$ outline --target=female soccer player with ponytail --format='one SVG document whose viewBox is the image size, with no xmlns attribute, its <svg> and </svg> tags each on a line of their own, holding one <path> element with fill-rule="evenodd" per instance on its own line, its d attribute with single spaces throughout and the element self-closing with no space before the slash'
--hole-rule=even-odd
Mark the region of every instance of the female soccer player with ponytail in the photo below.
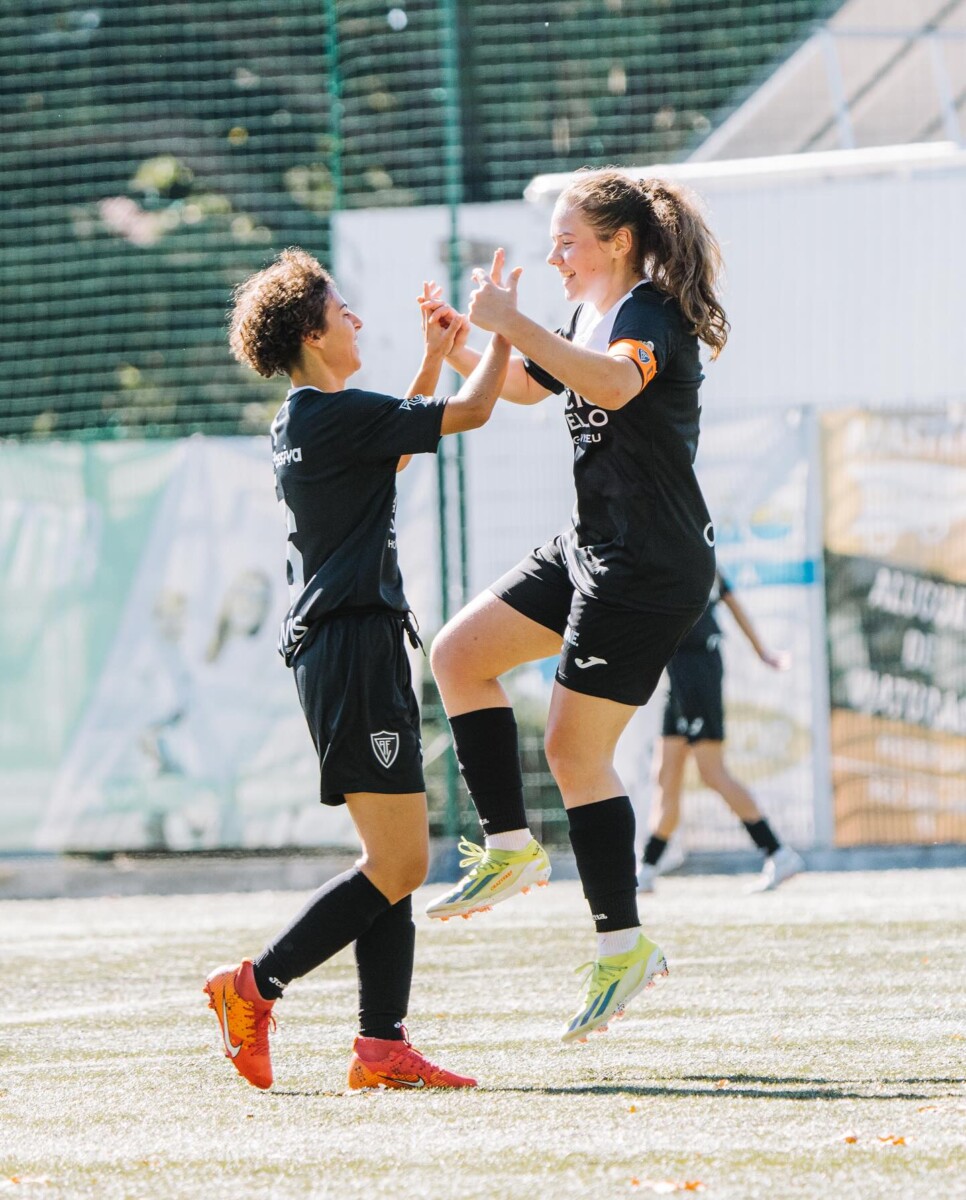
<svg viewBox="0 0 966 1200">
<path fill-rule="evenodd" d="M 524 355 L 511 360 L 502 396 L 527 405 L 564 392 L 565 418 L 573 441 L 576 504 L 570 525 L 481 594 L 443 628 L 432 647 L 432 665 L 451 724 L 460 767 L 485 831 L 485 847 L 463 842 L 469 874 L 426 911 L 438 919 L 480 911 L 550 877 L 550 860 L 528 830 L 513 713 L 499 677 L 517 664 L 560 654 L 545 739 L 547 757 L 567 810 L 577 867 L 597 931 L 598 947 L 583 1003 L 563 1032 L 564 1041 L 585 1040 L 667 967 L 662 951 L 641 932 L 637 911 L 633 808 L 612 763 L 617 741 L 636 708 L 648 701 L 678 644 L 705 609 L 715 575 L 713 527 L 693 471 L 699 427 L 700 341 L 717 356 L 727 340 L 728 323 L 716 293 L 720 251 L 694 201 L 682 189 L 654 178 L 637 181 L 618 171 L 581 172 L 554 206 L 548 264 L 560 272 L 565 298 L 578 304 L 568 328 L 551 333 L 518 311 L 515 287 L 502 286 L 500 260 L 490 274 L 477 270 L 468 316 L 477 327 L 501 334 Z M 460 330 L 447 359 L 464 375 L 479 361 Z"/>
</svg>

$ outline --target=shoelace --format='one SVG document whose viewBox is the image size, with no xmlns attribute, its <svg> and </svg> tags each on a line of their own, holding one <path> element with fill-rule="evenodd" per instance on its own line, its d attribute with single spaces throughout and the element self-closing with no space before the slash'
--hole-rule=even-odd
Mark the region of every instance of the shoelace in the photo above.
<svg viewBox="0 0 966 1200">
<path fill-rule="evenodd" d="M 394 1061 L 393 1070 L 401 1074 L 409 1073 L 431 1078 L 442 1073 L 441 1068 L 429 1060 L 417 1050 L 407 1043 L 405 1049 L 399 1051 Z"/>
<path fill-rule="evenodd" d="M 586 985 L 585 1002 L 589 1003 L 592 997 L 599 995 L 610 984 L 619 980 L 623 975 L 625 968 L 593 961 L 585 963 L 575 969 L 575 973 L 579 974 L 584 973 L 584 977 L 581 982 L 582 986 Z"/>
<path fill-rule="evenodd" d="M 404 1072 L 419 1074 L 420 1072 L 439 1073 L 441 1069 L 413 1047 L 409 1039 L 408 1031 L 402 1024 L 399 1028 L 402 1035 L 402 1040 L 400 1050 L 394 1052 L 395 1065 L 393 1069 Z"/>
<path fill-rule="evenodd" d="M 461 836 L 458 846 L 458 850 L 464 857 L 460 861 L 460 868 L 471 866 L 475 869 L 483 863 L 489 853 L 486 848 L 473 843 Z"/>
</svg>

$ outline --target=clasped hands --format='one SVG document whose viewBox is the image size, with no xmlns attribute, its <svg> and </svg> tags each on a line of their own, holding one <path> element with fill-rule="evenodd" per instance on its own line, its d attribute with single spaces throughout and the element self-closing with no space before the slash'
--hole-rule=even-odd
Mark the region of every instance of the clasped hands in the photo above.
<svg viewBox="0 0 966 1200">
<path fill-rule="evenodd" d="M 517 311 L 517 284 L 523 268 L 517 267 L 512 270 L 504 286 L 503 279 L 505 253 L 502 247 L 495 251 L 489 273 L 482 268 L 474 268 L 471 278 L 476 286 L 470 296 L 467 315 L 461 314 L 442 298 L 442 290 L 434 281 L 424 282 L 422 295 L 417 298 L 421 310 L 423 330 L 428 349 L 442 348 L 445 356 L 462 348 L 468 335 L 470 324 L 490 332 L 502 332 L 507 322 Z"/>
</svg>

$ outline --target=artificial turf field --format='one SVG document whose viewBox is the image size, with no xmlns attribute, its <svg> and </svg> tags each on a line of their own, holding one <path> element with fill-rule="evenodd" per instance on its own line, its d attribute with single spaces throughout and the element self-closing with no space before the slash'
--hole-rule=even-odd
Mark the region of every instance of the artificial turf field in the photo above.
<svg viewBox="0 0 966 1200">
<path fill-rule="evenodd" d="M 274 1090 L 261 1094 L 239 1078 L 221 1052 L 217 1024 L 200 990 L 208 969 L 251 952 L 302 902 L 297 892 L 0 903 L 0 954 L 4 979 L 0 1057 L 0 1193 L 26 1197 L 387 1198 L 599 1198 L 696 1193 L 711 1197 L 966 1198 L 966 870 L 808 874 L 770 895 L 748 897 L 736 876 L 667 878 L 641 905 L 645 928 L 666 950 L 671 976 L 633 1002 L 625 1019 L 584 1046 L 563 1047 L 557 1034 L 579 997 L 573 968 L 591 955 L 591 924 L 576 882 L 561 882 L 468 920 L 438 924 L 418 916 L 417 965 L 409 1023 L 413 1043 L 446 1066 L 478 1075 L 480 1089 L 460 1093 L 346 1092 L 344 1085 L 355 1003 L 354 961 L 348 950 L 291 988 L 277 1008 Z"/>
</svg>

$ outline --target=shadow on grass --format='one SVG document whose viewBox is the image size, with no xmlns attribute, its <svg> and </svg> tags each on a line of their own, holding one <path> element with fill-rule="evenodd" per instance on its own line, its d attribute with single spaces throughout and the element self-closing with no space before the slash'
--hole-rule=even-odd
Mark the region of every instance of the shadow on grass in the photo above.
<svg viewBox="0 0 966 1200">
<path fill-rule="evenodd" d="M 264 1093 L 273 1097 L 296 1098 L 339 1098 L 348 1094 L 346 1090 L 341 1091 L 328 1089 L 308 1090 L 293 1090 L 272 1088 Z"/>
<path fill-rule="evenodd" d="M 818 1077 L 790 1076 L 774 1076 L 739 1074 L 733 1074 L 726 1077 L 733 1083 L 787 1084 L 807 1084 L 836 1086 L 847 1082 L 851 1084 L 876 1084 L 880 1083 L 893 1086 L 905 1084 L 914 1085 L 962 1085 L 963 1079 L 956 1077 L 925 1077 L 852 1080 L 847 1081 L 827 1079 Z M 706 1075 L 685 1075 L 678 1077 L 687 1082 L 708 1082 L 717 1083 L 722 1076 Z"/>
<path fill-rule="evenodd" d="M 655 1083 L 642 1085 L 606 1084 L 559 1086 L 490 1086 L 482 1082 L 478 1090 L 482 1093 L 560 1096 L 691 1097 L 714 1096 L 735 1099 L 778 1099 L 827 1101 L 848 1100 L 887 1101 L 892 1100 L 923 1101 L 957 1097 L 960 1093 L 951 1093 L 946 1097 L 910 1091 L 877 1090 L 877 1081 L 836 1081 L 818 1078 L 760 1076 L 731 1076 L 725 1081 L 719 1076 L 684 1076 L 680 1085 Z M 273 1089 L 265 1094 L 280 1098 L 338 1098 L 348 1096 L 350 1092 L 329 1089 L 307 1090 Z M 960 1084 L 959 1080 L 938 1078 L 882 1081 L 887 1087 L 907 1083 L 924 1085 L 935 1084 Z M 864 1084 L 867 1090 L 859 1090 Z"/>
<path fill-rule="evenodd" d="M 936 1100 L 936 1093 L 876 1089 L 875 1081 L 868 1081 L 868 1090 L 858 1090 L 855 1082 L 839 1082 L 815 1079 L 769 1079 L 751 1080 L 747 1077 L 732 1077 L 725 1081 L 719 1078 L 705 1086 L 662 1084 L 633 1085 L 605 1084 L 578 1086 L 482 1087 L 485 1091 L 528 1094 L 573 1096 L 618 1095 L 633 1097 L 696 1097 L 713 1096 L 735 1099 L 778 1099 L 827 1101 L 848 1100 L 886 1101 L 891 1100 Z M 783 1084 L 787 1086 L 744 1086 L 749 1082 Z M 912 1082 L 926 1084 L 933 1082 L 951 1083 L 953 1080 L 917 1080 Z M 892 1080 L 883 1082 L 894 1085 L 905 1082 Z M 804 1086 L 788 1087 L 795 1082 Z"/>
</svg>

